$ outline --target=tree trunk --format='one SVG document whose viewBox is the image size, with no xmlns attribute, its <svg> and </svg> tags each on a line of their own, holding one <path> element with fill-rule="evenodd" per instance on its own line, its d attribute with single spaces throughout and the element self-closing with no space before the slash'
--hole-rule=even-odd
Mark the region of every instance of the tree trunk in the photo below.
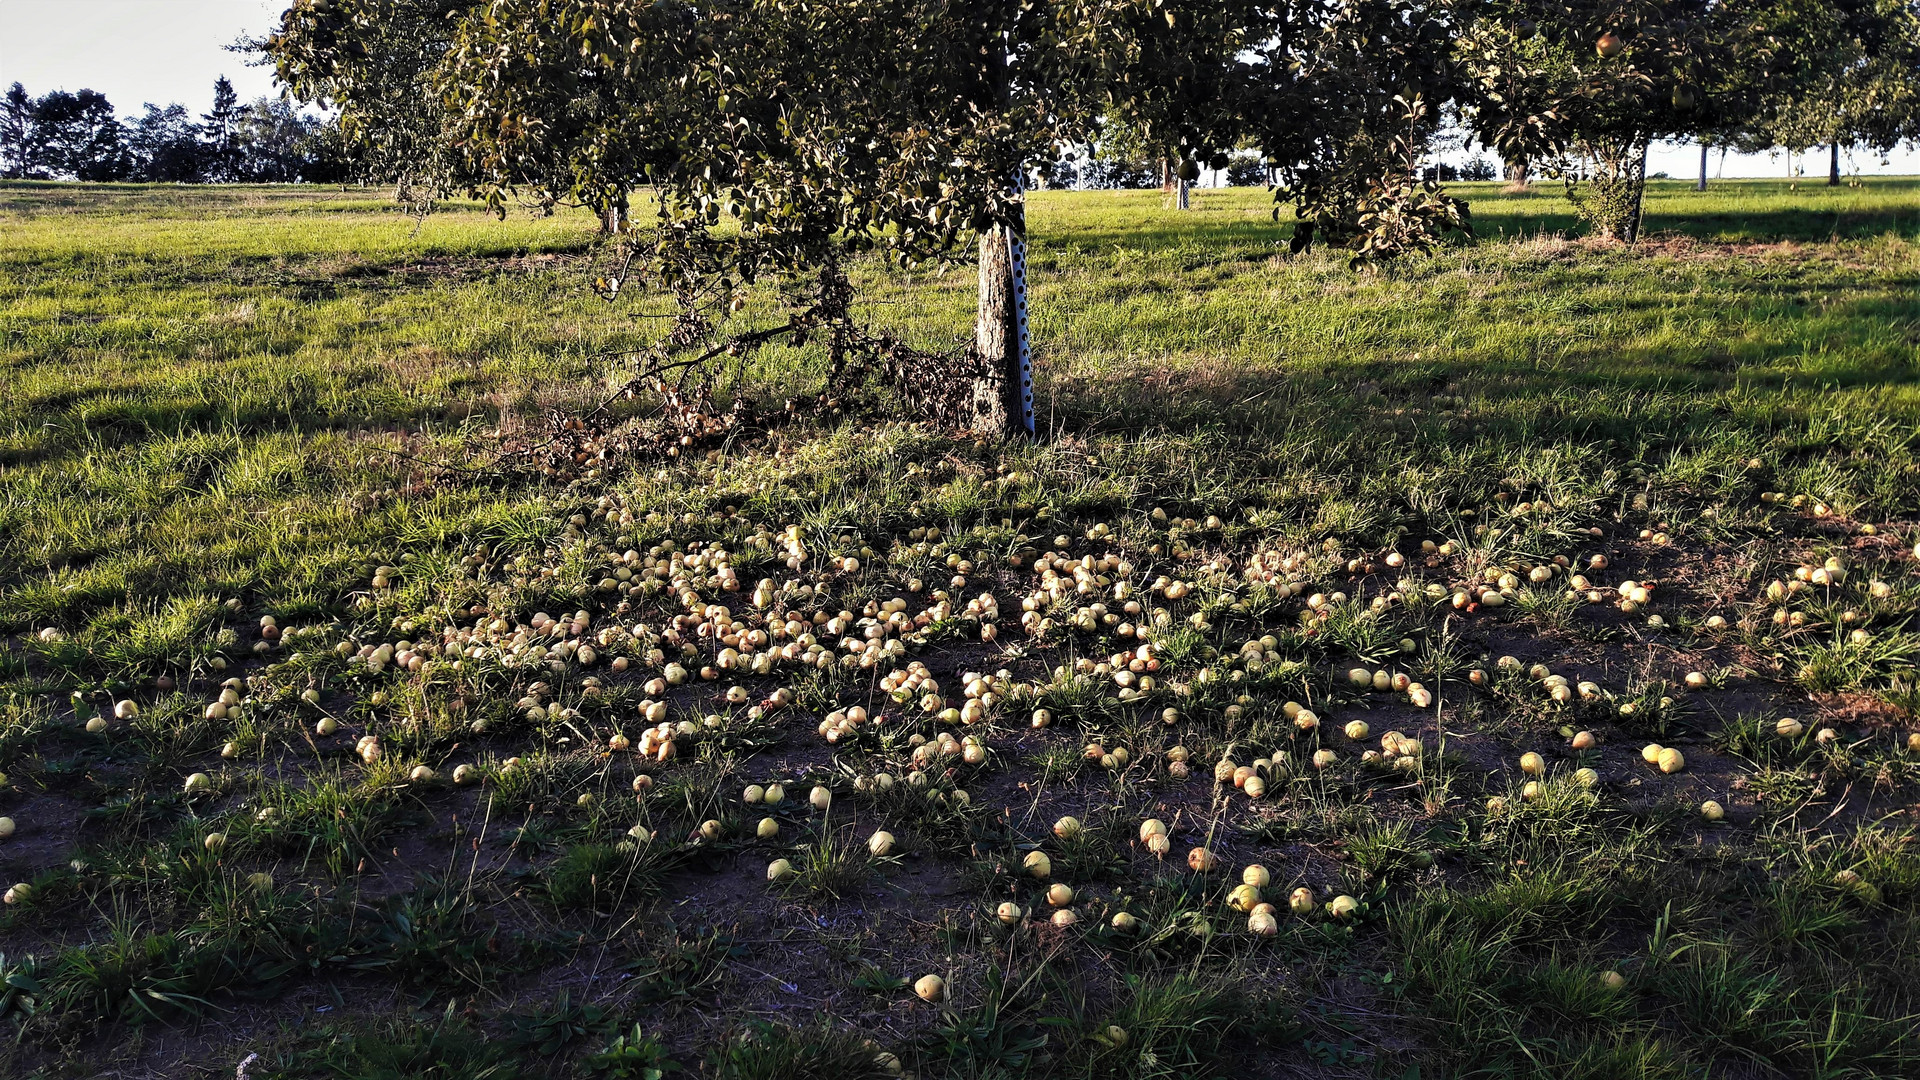
<svg viewBox="0 0 1920 1080">
<path fill-rule="evenodd" d="M 627 195 L 623 193 L 615 200 L 609 203 L 602 211 L 600 225 L 600 233 L 605 237 L 619 234 L 629 218 L 629 201 Z"/>
<path fill-rule="evenodd" d="M 1643 142 L 1632 177 L 1632 209 L 1626 241 L 1630 244 L 1637 242 L 1641 232 L 1644 212 L 1644 192 L 1646 177 L 1646 168 L 1650 147 L 1650 141 Z"/>
<path fill-rule="evenodd" d="M 1700 164 L 1696 190 L 1705 192 L 1708 188 L 1708 167 L 1709 145 L 1704 139 L 1700 145 Z"/>
<path fill-rule="evenodd" d="M 1024 242 L 1024 202 L 1017 190 L 1007 219 L 981 234 L 979 254 L 979 291 L 975 328 L 974 359 L 976 364 L 971 389 L 974 430 L 1009 437 L 1030 434 L 1030 386 L 1026 384 L 1024 260 L 1015 246 Z M 1006 53 L 997 48 L 988 50 L 997 107 L 1010 108 L 1011 82 Z M 1009 168 L 1004 181 L 1018 187 L 1023 181 L 1024 163 Z"/>
<path fill-rule="evenodd" d="M 1176 183 L 1176 209 L 1184 211 L 1190 209 L 1190 197 L 1191 183 L 1182 176 Z"/>
<path fill-rule="evenodd" d="M 1830 145 L 1830 156 L 1829 163 L 1828 186 L 1839 186 L 1841 181 L 1840 158 L 1840 145 L 1836 141 Z"/>
<path fill-rule="evenodd" d="M 1523 160 L 1515 160 L 1506 162 L 1506 178 L 1509 185 L 1514 188 L 1524 188 L 1528 186 L 1530 178 L 1530 171 L 1528 163 Z"/>
<path fill-rule="evenodd" d="M 1173 191 L 1174 175 L 1169 159 L 1163 157 L 1158 159 L 1159 181 L 1160 190 L 1164 195 Z"/>
<path fill-rule="evenodd" d="M 981 236 L 979 254 L 979 291 L 974 344 L 978 365 L 972 389 L 973 427 L 978 431 L 1010 436 L 1028 434 L 1024 404 L 1025 387 L 1021 361 L 1019 294 L 1013 250 L 1013 231 L 1006 226 L 996 226 Z"/>
</svg>

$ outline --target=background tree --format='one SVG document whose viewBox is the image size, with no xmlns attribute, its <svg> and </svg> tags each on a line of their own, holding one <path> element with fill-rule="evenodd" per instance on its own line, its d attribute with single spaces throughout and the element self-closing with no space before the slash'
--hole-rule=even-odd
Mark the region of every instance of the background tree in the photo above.
<svg viewBox="0 0 1920 1080">
<path fill-rule="evenodd" d="M 305 157 L 300 178 L 304 182 L 320 184 L 342 184 L 371 182 L 359 169 L 337 116 L 311 118 L 303 148 Z M 391 178 L 381 178 L 384 183 Z"/>
<path fill-rule="evenodd" d="M 1463 67 L 1462 114 L 1479 141 L 1510 161 L 1523 160 L 1562 177 L 1577 212 L 1597 235 L 1630 242 L 1639 236 L 1647 150 L 1653 140 L 1698 131 L 1717 108 L 1739 108 L 1727 99 L 1727 73 L 1738 70 L 1740 30 L 1712 0 L 1493 0 L 1482 5 L 1459 39 L 1458 52 Z"/>
<path fill-rule="evenodd" d="M 183 105 L 174 103 L 162 108 L 147 102 L 142 115 L 124 123 L 125 139 L 130 158 L 129 179 L 147 182 L 195 183 L 203 180 L 204 156 L 198 128 Z"/>
<path fill-rule="evenodd" d="M 1190 189 L 1205 169 L 1224 170 L 1230 164 L 1228 153 L 1244 129 L 1243 117 L 1255 86 L 1254 48 L 1283 14 L 1263 5 L 1227 0 L 1212 4 L 1184 5 L 1178 10 L 1166 8 L 1164 21 L 1148 17 L 1139 19 L 1122 59 L 1127 69 L 1120 80 L 1106 88 L 1111 103 L 1101 117 L 1103 142 L 1124 148 L 1128 156 L 1162 163 L 1178 209 L 1188 209 Z"/>
<path fill-rule="evenodd" d="M 1145 190 L 1161 185 L 1161 162 L 1146 155 L 1137 144 L 1113 138 L 1120 129 L 1110 126 L 1102 132 L 1099 139 L 1086 147 L 1086 161 L 1078 168 L 1077 181 L 1082 188 L 1101 190 Z"/>
<path fill-rule="evenodd" d="M 1225 172 L 1225 181 L 1228 186 L 1261 186 L 1270 183 L 1272 176 L 1272 171 L 1260 153 L 1243 151 L 1232 154 Z"/>
<path fill-rule="evenodd" d="M 1731 10 L 1746 22 L 1752 42 L 1755 106 L 1744 134 L 1747 145 L 1780 146 L 1797 155 L 1819 145 L 1828 147 L 1828 184 L 1839 184 L 1841 149 L 1860 145 L 1882 152 L 1920 134 L 1920 7 L 1911 0 L 1735 0 Z"/>
<path fill-rule="evenodd" d="M 0 176 L 10 179 L 26 178 L 33 167 L 37 153 L 33 138 L 33 101 L 23 85 L 16 80 L 0 99 Z"/>
<path fill-rule="evenodd" d="M 203 170 L 206 179 L 215 182 L 236 182 L 244 179 L 241 127 L 246 114 L 230 81 L 223 75 L 216 80 L 211 108 L 203 115 L 200 129 L 203 146 Z"/>
<path fill-rule="evenodd" d="M 1084 186 L 1099 189 L 1119 189 L 1142 190 L 1158 186 L 1165 193 L 1178 194 L 1175 164 L 1149 143 L 1133 125 L 1113 117 L 1104 117 L 1094 140 L 1087 146 L 1088 164 L 1083 177 Z"/>
<path fill-rule="evenodd" d="M 337 123 L 303 114 L 290 102 L 263 97 L 245 106 L 235 101 L 230 82 L 219 80 L 206 124 L 196 124 L 186 108 L 176 102 L 163 108 L 148 102 L 139 116 L 118 120 L 108 99 L 93 90 L 55 91 L 36 98 L 17 82 L 0 99 L 0 174 L 10 178 L 73 179 L 90 181 L 129 180 L 144 182 L 340 182 L 349 176 Z"/>
<path fill-rule="evenodd" d="M 1475 156 L 1461 165 L 1457 173 L 1459 180 L 1471 182 L 1483 182 L 1492 181 L 1500 177 L 1500 171 L 1494 161 L 1483 156 Z"/>
<path fill-rule="evenodd" d="M 0 171 L 9 177 L 187 183 L 204 182 L 338 182 L 348 177 L 336 124 L 300 113 L 290 102 L 265 97 L 245 106 L 231 100 L 231 85 L 221 81 L 227 93 L 216 92 L 212 123 L 196 124 L 185 107 L 175 102 L 163 108 L 148 102 L 139 116 L 117 121 L 108 99 L 94 91 L 52 92 L 35 99 L 17 82 L 0 101 Z"/>
<path fill-rule="evenodd" d="M 290 101 L 262 96 L 242 108 L 236 130 L 238 154 L 235 170 L 237 179 L 254 183 L 289 183 L 312 179 L 316 147 L 315 141 L 320 122 L 299 112 Z"/>
<path fill-rule="evenodd" d="M 22 175 L 93 181 L 108 181 L 122 178 L 129 168 L 119 124 L 107 99 L 96 91 L 85 89 L 76 92 L 52 91 L 33 101 L 29 115 L 28 156 Z"/>
</svg>

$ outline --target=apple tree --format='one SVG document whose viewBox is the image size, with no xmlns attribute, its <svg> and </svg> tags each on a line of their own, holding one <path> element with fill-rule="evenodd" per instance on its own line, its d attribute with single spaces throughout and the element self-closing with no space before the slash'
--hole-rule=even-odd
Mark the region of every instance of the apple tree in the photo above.
<svg viewBox="0 0 1920 1080">
<path fill-rule="evenodd" d="M 812 403 L 832 406 L 859 392 L 902 398 L 924 415 L 1002 434 L 1031 432 L 1024 393 L 1024 175 L 1068 147 L 1092 144 L 1109 121 L 1149 132 L 1154 144 L 1195 164 L 1234 144 L 1256 108 L 1268 108 L 1259 129 L 1289 156 L 1313 148 L 1315 184 L 1342 184 L 1363 194 L 1318 217 L 1390 234 L 1432 210 L 1391 195 L 1368 202 L 1352 171 L 1403 166 L 1392 154 L 1342 154 L 1328 136 L 1300 136 L 1295 129 L 1343 115 L 1350 130 L 1373 129 L 1381 93 L 1339 70 L 1385 34 L 1403 57 L 1408 44 L 1394 24 L 1412 0 L 656 0 L 296 0 L 268 49 L 295 90 L 324 94 L 371 132 L 399 84 L 374 69 L 390 51 L 382 19 L 402 16 L 414 39 L 405 64 L 433 94 L 431 152 L 452 154 L 451 175 L 494 207 L 584 205 L 604 214 L 641 189 L 647 210 L 623 226 L 600 289 L 615 297 L 637 280 L 676 301 L 671 329 L 635 380 L 668 401 L 681 445 L 721 436 L 743 421 L 742 402 L 720 415 L 705 371 L 772 341 L 824 340 L 830 359 L 828 390 Z M 907 266 L 978 259 L 978 298 L 971 344 L 950 354 L 925 353 L 855 323 L 847 267 L 853 257 L 880 257 Z M 750 331 L 721 332 L 759 281 L 783 283 L 785 316 Z M 1296 50 L 1317 48 L 1317 62 L 1301 73 Z M 415 18 L 429 4 L 445 4 L 444 17 Z"/>
<path fill-rule="evenodd" d="M 1734 0 L 1731 10 L 1743 19 L 1749 35 L 1756 102 L 1744 134 L 1749 145 L 1781 146 L 1798 153 L 1823 144 L 1829 149 L 1828 184 L 1839 184 L 1841 148 L 1862 145 L 1881 152 L 1920 136 L 1920 6 L 1912 0 Z"/>
<path fill-rule="evenodd" d="M 1455 47 L 1463 75 L 1460 112 L 1476 138 L 1506 158 L 1537 163 L 1562 180 L 1578 214 L 1597 235 L 1632 243 L 1640 233 L 1647 152 L 1653 139 L 1699 132 L 1714 110 L 1738 108 L 1725 74 L 1735 70 L 1741 35 L 1717 0 L 1487 0 L 1474 9 Z"/>
</svg>

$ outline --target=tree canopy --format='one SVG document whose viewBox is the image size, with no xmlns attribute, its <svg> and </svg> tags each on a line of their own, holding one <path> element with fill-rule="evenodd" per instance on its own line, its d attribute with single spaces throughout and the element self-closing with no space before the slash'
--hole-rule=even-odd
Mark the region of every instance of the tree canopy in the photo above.
<svg viewBox="0 0 1920 1080">
<path fill-rule="evenodd" d="M 276 77 L 297 99 L 335 107 L 352 174 L 365 179 L 395 182 L 402 200 L 428 199 L 457 190 L 465 178 L 455 166 L 459 156 L 436 77 L 447 57 L 457 19 L 474 9 L 468 0 L 302 0 L 284 11 L 279 29 L 245 45 L 275 67 Z"/>
<path fill-rule="evenodd" d="M 1816 146 L 1863 146 L 1880 151 L 1920 136 L 1920 8 L 1908 0 L 1749 0 L 1733 9 L 1748 20 L 1748 31 L 1763 62 L 1755 87 L 1745 141 L 1751 145 L 1778 146 L 1797 152 Z"/>
<path fill-rule="evenodd" d="M 1470 89 L 1463 97 L 1463 115 L 1478 139 L 1508 159 L 1541 163 L 1566 179 L 1581 215 L 1601 234 L 1631 240 L 1638 234 L 1647 148 L 1657 138 L 1689 134 L 1714 125 L 1713 115 L 1740 112 L 1725 74 L 1737 67 L 1744 44 L 1725 7 L 1710 0 L 1490 0 L 1477 11 L 1458 47 Z"/>
</svg>

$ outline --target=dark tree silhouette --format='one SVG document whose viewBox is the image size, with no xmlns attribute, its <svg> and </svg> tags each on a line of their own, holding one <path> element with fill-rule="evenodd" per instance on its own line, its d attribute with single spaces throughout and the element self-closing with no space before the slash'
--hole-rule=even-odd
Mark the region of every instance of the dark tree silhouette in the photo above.
<svg viewBox="0 0 1920 1080">
<path fill-rule="evenodd" d="M 202 118 L 202 132 L 205 149 L 205 178 L 215 182 L 234 182 L 242 179 L 243 154 L 241 144 L 241 125 L 245 117 L 245 110 L 240 106 L 237 94 L 228 78 L 223 75 L 216 80 L 212 107 Z"/>
</svg>

